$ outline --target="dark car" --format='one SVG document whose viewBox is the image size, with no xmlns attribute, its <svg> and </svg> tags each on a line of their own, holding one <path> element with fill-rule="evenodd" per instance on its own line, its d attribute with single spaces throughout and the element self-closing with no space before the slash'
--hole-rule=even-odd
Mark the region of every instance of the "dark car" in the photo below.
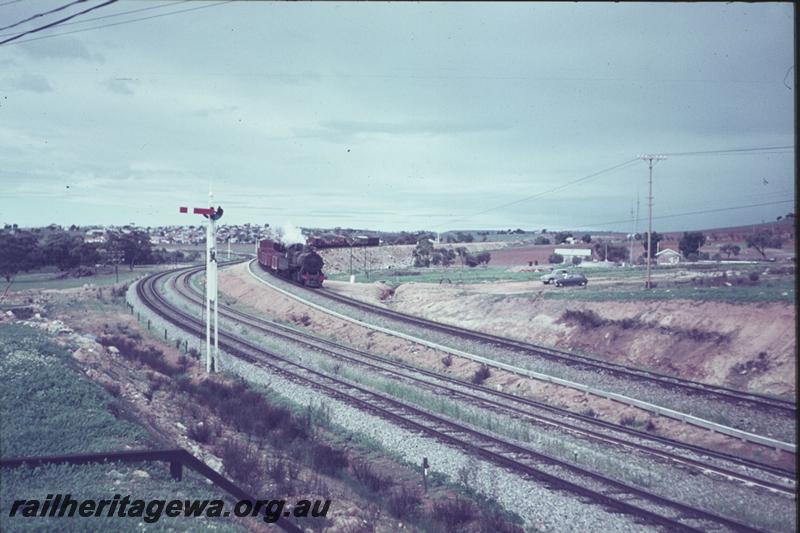
<svg viewBox="0 0 800 533">
<path fill-rule="evenodd" d="M 558 287 L 573 285 L 586 286 L 588 282 L 587 278 L 583 274 L 575 273 L 567 273 L 553 280 L 553 283 Z"/>
</svg>

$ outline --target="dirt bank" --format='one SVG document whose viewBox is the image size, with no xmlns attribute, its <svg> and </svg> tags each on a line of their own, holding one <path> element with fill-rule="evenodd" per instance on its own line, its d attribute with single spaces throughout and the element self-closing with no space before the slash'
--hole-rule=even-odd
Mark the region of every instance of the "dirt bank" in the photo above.
<svg viewBox="0 0 800 533">
<path fill-rule="evenodd" d="M 362 285 L 360 289 L 330 282 L 327 287 L 367 301 L 378 302 L 398 311 L 524 341 L 597 355 L 611 361 L 647 368 L 690 379 L 764 393 L 794 397 L 796 389 L 795 370 L 795 305 L 781 303 L 759 303 L 741 304 L 676 300 L 639 302 L 587 302 L 544 299 L 541 284 L 534 282 L 510 282 L 456 287 L 436 284 L 413 283 L 401 285 L 390 298 L 380 299 L 384 289 L 377 285 Z"/>
</svg>

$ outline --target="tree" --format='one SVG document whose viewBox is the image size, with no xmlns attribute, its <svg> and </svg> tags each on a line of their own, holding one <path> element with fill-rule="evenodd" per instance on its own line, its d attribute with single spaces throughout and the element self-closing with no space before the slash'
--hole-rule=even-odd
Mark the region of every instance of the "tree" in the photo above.
<svg viewBox="0 0 800 533">
<path fill-rule="evenodd" d="M 738 256 L 741 250 L 740 246 L 730 243 L 726 243 L 720 247 L 720 252 L 727 254 L 727 257 L 730 258 L 731 254 Z"/>
<path fill-rule="evenodd" d="M 68 232 L 59 229 L 52 232 L 47 238 L 44 245 L 46 252 L 46 262 L 57 266 L 60 270 L 65 271 L 79 266 L 81 262 L 80 248 L 84 243 L 82 237 L 70 235 Z"/>
<path fill-rule="evenodd" d="M 541 236 L 537 236 L 534 240 L 534 244 L 537 245 L 541 245 L 550 244 L 550 240 L 548 238 Z"/>
<path fill-rule="evenodd" d="M 132 270 L 136 264 L 145 263 L 150 261 L 152 257 L 152 249 L 149 237 L 147 233 L 140 230 L 134 230 L 128 233 L 122 233 L 110 232 L 108 236 L 108 244 L 110 248 L 122 250 L 123 254 L 124 262 L 129 265 L 129 269 Z"/>
<path fill-rule="evenodd" d="M 658 248 L 657 244 L 663 239 L 663 235 L 659 234 L 654 231 L 651 238 L 651 247 L 650 256 L 651 258 L 655 257 L 656 251 Z M 647 233 L 645 232 L 641 237 L 645 255 L 647 254 Z"/>
<path fill-rule="evenodd" d="M 34 235 L 29 232 L 22 232 L 8 233 L 4 231 L 0 231 L 0 263 L 0 275 L 10 284 L 14 276 L 21 271 L 27 271 L 35 266 L 37 241 Z"/>
<path fill-rule="evenodd" d="M 755 248 L 766 260 L 766 256 L 765 252 L 766 248 L 782 248 L 783 243 L 783 239 L 780 235 L 775 235 L 768 231 L 765 230 L 761 230 L 746 237 L 746 243 L 748 248 Z"/>
<path fill-rule="evenodd" d="M 564 259 L 563 255 L 558 254 L 554 253 L 550 255 L 548 259 L 551 264 L 558 264 L 563 263 Z"/>
<path fill-rule="evenodd" d="M 690 254 L 698 254 L 700 248 L 706 241 L 705 235 L 701 232 L 684 232 L 683 235 L 679 241 L 678 247 L 684 257 L 688 258 Z"/>
<path fill-rule="evenodd" d="M 624 245 L 601 242 L 597 242 L 594 246 L 594 251 L 601 261 L 607 261 L 618 262 L 627 261 L 629 252 L 628 247 Z M 606 257 L 606 250 L 608 254 Z"/>
<path fill-rule="evenodd" d="M 572 233 L 568 232 L 558 232 L 555 236 L 553 241 L 557 244 L 561 244 L 566 242 L 568 238 L 573 237 Z"/>
<path fill-rule="evenodd" d="M 414 260 L 414 267 L 426 267 L 430 266 L 434 249 L 433 244 L 429 239 L 425 238 L 418 239 L 417 245 L 412 252 L 412 256 Z"/>
<path fill-rule="evenodd" d="M 591 243 L 592 239 L 591 235 L 589 234 L 584 234 L 581 238 L 581 240 L 585 243 Z"/>
<path fill-rule="evenodd" d="M 575 256 L 572 259 L 572 264 L 575 265 L 579 265 L 582 261 L 581 257 Z"/>
<path fill-rule="evenodd" d="M 478 254 L 477 254 L 476 258 L 479 264 L 488 265 L 491 259 L 491 254 L 488 252 L 482 252 Z"/>
</svg>

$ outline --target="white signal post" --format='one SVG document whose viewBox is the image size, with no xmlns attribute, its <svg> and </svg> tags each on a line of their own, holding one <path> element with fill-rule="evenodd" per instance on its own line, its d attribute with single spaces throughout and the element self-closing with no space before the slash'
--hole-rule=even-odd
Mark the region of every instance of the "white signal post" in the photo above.
<svg viewBox="0 0 800 533">
<path fill-rule="evenodd" d="M 219 358 L 218 339 L 218 294 L 217 271 L 216 232 L 216 220 L 222 217 L 223 211 L 221 207 L 211 207 L 207 208 L 194 208 L 193 213 L 202 215 L 207 218 L 206 247 L 206 306 L 205 310 L 206 322 L 206 369 L 208 373 L 219 371 L 221 362 Z M 214 325 L 214 344 L 213 355 L 211 348 L 211 311 L 213 301 Z M 209 205 L 213 205 L 213 195 L 209 191 Z M 180 213 L 188 213 L 188 208 L 180 207 Z"/>
</svg>

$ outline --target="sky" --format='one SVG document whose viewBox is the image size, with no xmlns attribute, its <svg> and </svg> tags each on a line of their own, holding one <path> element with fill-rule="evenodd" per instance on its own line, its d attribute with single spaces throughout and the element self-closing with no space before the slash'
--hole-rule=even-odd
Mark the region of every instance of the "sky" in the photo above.
<svg viewBox="0 0 800 533">
<path fill-rule="evenodd" d="M 201 216 L 179 214 L 178 206 L 207 207 L 209 189 L 226 212 L 221 222 L 395 230 L 501 229 L 590 229 L 628 231 L 647 228 L 648 165 L 639 155 L 782 147 L 763 150 L 669 156 L 653 165 L 654 230 L 671 231 L 751 224 L 795 211 L 793 10 L 791 3 L 434 3 L 144 2 L 122 1 L 0 46 L 0 222 L 25 226 L 135 223 L 144 226 L 201 223 Z M 0 28 L 66 4 L 68 0 L 0 1 Z M 0 41 L 100 3 L 91 1 L 0 31 Z"/>
</svg>

